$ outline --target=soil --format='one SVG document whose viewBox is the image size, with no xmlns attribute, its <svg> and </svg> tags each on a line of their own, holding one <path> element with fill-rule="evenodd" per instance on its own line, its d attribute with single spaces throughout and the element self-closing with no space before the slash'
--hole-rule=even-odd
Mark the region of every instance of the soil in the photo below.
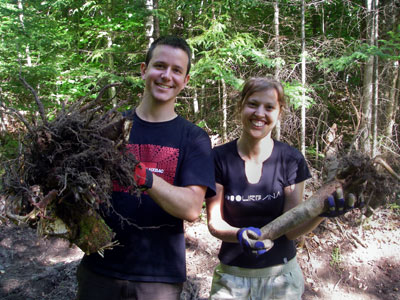
<svg viewBox="0 0 400 300">
<path fill-rule="evenodd" d="M 340 218 L 325 220 L 314 232 L 307 235 L 298 245 L 298 259 L 305 277 L 305 292 L 303 298 L 307 300 L 322 299 L 355 299 L 371 300 L 400 299 L 400 236 L 400 214 L 388 209 L 378 209 L 370 219 L 364 219 L 359 212 L 350 212 Z M 13 225 L 9 221 L 0 218 L 0 299 L 53 300 L 74 300 L 77 286 L 75 276 L 76 268 L 83 253 L 76 247 L 61 239 L 38 237 L 32 228 Z M 204 216 L 195 222 L 186 224 L 187 262 L 188 280 L 185 284 L 182 299 L 207 299 L 211 283 L 213 269 L 218 262 L 217 257 L 219 240 L 209 235 Z"/>
</svg>

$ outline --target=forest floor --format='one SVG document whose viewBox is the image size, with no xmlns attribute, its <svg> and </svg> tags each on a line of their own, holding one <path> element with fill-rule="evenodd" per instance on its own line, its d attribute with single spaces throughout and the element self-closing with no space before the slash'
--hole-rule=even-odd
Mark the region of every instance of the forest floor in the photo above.
<svg viewBox="0 0 400 300">
<path fill-rule="evenodd" d="M 302 247 L 298 247 L 298 259 L 304 274 L 306 289 L 303 298 L 307 300 L 322 299 L 327 300 L 334 299 L 371 300 L 400 299 L 400 212 L 387 209 L 378 209 L 371 218 L 364 220 L 360 227 L 361 216 L 359 212 L 350 212 L 337 220 L 326 220 L 312 233 L 306 236 Z M 26 227 L 18 227 L 3 219 L 0 219 L 0 299 L 53 300 L 73 300 L 76 292 L 76 283 L 75 274 L 78 263 L 83 254 L 78 248 L 69 246 L 64 240 L 39 238 L 33 229 Z M 187 262 L 188 280 L 185 284 L 182 299 L 207 299 L 211 283 L 213 269 L 218 262 L 217 257 L 219 242 L 209 234 L 204 217 L 193 223 L 186 224 Z"/>
</svg>

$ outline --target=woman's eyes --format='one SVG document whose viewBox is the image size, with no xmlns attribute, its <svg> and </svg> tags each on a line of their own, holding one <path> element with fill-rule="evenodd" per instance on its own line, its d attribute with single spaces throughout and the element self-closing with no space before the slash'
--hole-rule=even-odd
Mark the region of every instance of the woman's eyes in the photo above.
<svg viewBox="0 0 400 300">
<path fill-rule="evenodd" d="M 252 108 L 258 107 L 259 105 L 258 103 L 252 102 L 248 102 L 247 105 Z M 270 111 L 275 109 L 275 107 L 271 105 L 268 105 L 264 107 L 266 110 Z"/>
</svg>

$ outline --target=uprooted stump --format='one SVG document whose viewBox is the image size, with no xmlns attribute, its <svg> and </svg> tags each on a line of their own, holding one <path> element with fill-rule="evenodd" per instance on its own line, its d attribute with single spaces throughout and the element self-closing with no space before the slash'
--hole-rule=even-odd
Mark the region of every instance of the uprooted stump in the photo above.
<svg viewBox="0 0 400 300">
<path fill-rule="evenodd" d="M 364 198 L 369 197 L 373 197 L 375 202 L 384 204 L 386 198 L 398 191 L 400 178 L 382 158 L 378 157 L 371 159 L 368 156 L 357 153 L 342 157 L 339 161 L 337 170 L 333 180 L 325 184 L 310 197 L 299 205 L 291 209 L 261 228 L 261 236 L 259 237 L 248 235 L 250 243 L 254 246 L 257 240 L 264 240 L 264 244 L 268 246 L 268 249 L 272 248 L 274 240 L 294 229 L 298 226 L 308 221 L 313 219 L 329 209 L 327 201 L 328 196 L 334 193 L 338 188 L 343 189 L 347 200 L 352 202 L 349 206 L 357 206 L 361 203 L 364 203 Z"/>
<path fill-rule="evenodd" d="M 32 89 L 41 117 L 41 122 L 30 122 L 17 112 L 2 105 L 4 110 L 17 116 L 28 130 L 20 146 L 21 150 L 18 157 L 3 163 L 4 173 L 2 177 L 2 193 L 6 196 L 5 213 L 8 218 L 18 223 L 27 223 L 36 228 L 41 236 L 57 236 L 69 240 L 87 254 L 97 252 L 101 254 L 103 250 L 111 247 L 117 242 L 113 240 L 114 234 L 104 221 L 99 211 L 100 205 L 112 210 L 110 199 L 113 181 L 123 186 L 130 187 L 132 192 L 138 191 L 132 175 L 133 168 L 137 162 L 133 155 L 125 151 L 125 145 L 133 122 L 124 117 L 115 108 L 107 109 L 100 101 L 106 89 L 114 85 L 108 85 L 102 89 L 96 99 L 83 103 L 86 97 L 67 108 L 60 110 L 52 120 L 47 119 L 40 101 Z"/>
</svg>

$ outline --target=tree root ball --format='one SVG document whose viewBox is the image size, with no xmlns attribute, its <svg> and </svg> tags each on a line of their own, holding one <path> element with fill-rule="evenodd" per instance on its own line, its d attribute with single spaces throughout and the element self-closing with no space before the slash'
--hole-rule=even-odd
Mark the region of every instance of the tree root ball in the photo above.
<svg viewBox="0 0 400 300">
<path fill-rule="evenodd" d="M 2 192 L 6 197 L 6 215 L 15 222 L 24 223 L 37 227 L 40 235 L 54 235 L 67 239 L 78 246 L 86 253 L 100 252 L 116 243 L 113 239 L 113 234 L 98 212 L 101 205 L 111 210 L 110 198 L 114 181 L 122 186 L 129 187 L 132 193 L 138 192 L 132 173 L 137 162 L 134 156 L 125 149 L 132 123 L 131 119 L 116 110 L 119 107 L 109 108 L 99 102 L 106 88 L 103 88 L 96 99 L 85 103 L 78 101 L 71 106 L 58 111 L 52 119 L 47 119 L 43 107 L 40 113 L 42 121 L 34 120 L 30 121 L 19 116 L 27 131 L 20 144 L 21 152 L 16 158 L 3 163 Z M 39 99 L 35 95 L 38 106 L 42 107 Z"/>
</svg>

